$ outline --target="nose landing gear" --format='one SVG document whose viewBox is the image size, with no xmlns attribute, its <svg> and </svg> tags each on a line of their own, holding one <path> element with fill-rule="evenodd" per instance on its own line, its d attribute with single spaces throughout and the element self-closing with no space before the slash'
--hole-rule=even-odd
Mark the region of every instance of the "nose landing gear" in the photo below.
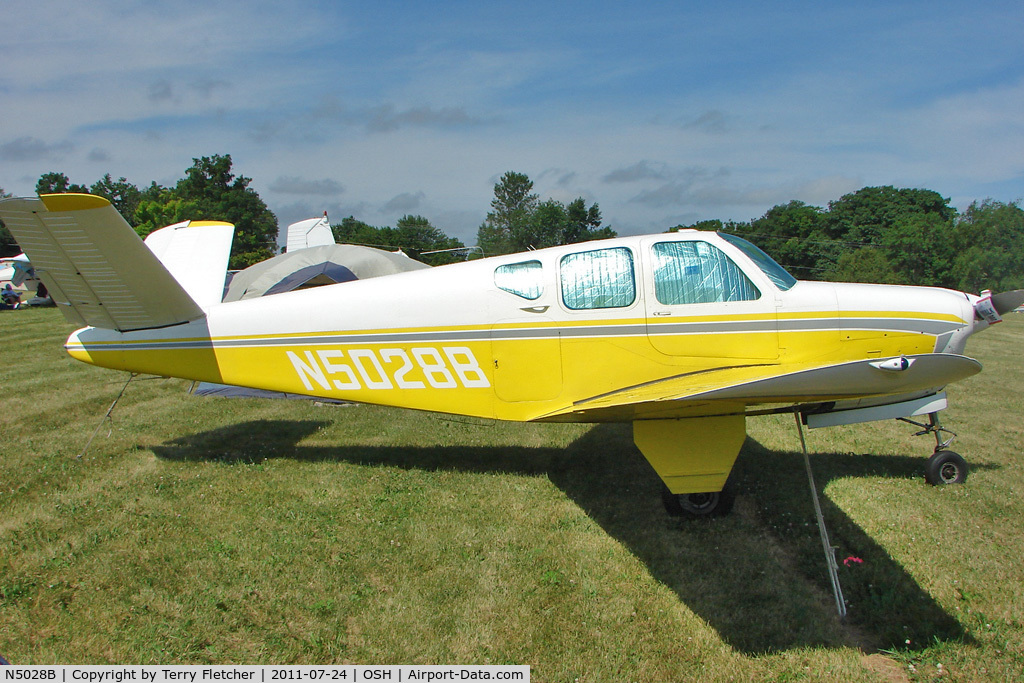
<svg viewBox="0 0 1024 683">
<path fill-rule="evenodd" d="M 914 436 L 933 434 L 936 440 L 935 450 L 926 463 L 925 472 L 926 481 L 933 486 L 939 486 L 963 483 L 967 478 L 969 467 L 964 458 L 957 453 L 947 449 L 956 437 L 955 433 L 942 427 L 939 422 L 938 413 L 929 413 L 929 422 L 926 424 L 905 418 L 898 419 L 921 428 Z M 948 438 L 943 441 L 942 434 L 950 434 Z"/>
</svg>

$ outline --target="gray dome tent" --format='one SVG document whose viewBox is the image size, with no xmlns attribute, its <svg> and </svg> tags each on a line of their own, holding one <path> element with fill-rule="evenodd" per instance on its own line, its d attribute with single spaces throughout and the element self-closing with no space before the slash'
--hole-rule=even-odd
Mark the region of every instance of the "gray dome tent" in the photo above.
<svg viewBox="0 0 1024 683">
<path fill-rule="evenodd" d="M 282 254 L 252 266 L 235 274 L 228 286 L 223 299 L 224 302 L 253 298 L 315 286 L 364 279 L 430 267 L 401 254 L 368 247 L 344 244 L 335 244 L 307 248 Z"/>
</svg>

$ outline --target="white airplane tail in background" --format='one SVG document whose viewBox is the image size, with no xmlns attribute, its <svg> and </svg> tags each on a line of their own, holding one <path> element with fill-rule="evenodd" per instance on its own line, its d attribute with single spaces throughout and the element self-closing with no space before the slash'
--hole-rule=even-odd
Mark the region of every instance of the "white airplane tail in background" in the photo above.
<svg viewBox="0 0 1024 683">
<path fill-rule="evenodd" d="M 286 248 L 287 252 L 292 252 L 308 248 L 331 245 L 335 244 L 335 239 L 328 220 L 326 211 L 322 218 L 309 219 L 288 225 Z"/>
<path fill-rule="evenodd" d="M 205 314 L 203 309 L 178 281 L 107 200 L 92 195 L 60 194 L 29 198 L 15 198 L 2 200 L 5 224 L 22 248 L 31 255 L 33 265 L 67 319 L 71 323 L 121 331 L 166 327 L 202 318 Z"/>
</svg>

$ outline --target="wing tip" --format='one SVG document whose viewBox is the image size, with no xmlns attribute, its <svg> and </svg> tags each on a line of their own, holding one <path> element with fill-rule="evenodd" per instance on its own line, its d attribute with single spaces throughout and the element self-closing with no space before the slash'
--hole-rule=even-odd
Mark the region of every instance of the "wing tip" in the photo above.
<svg viewBox="0 0 1024 683">
<path fill-rule="evenodd" d="M 95 195 L 76 193 L 64 193 L 60 194 L 48 194 L 40 195 L 40 199 L 50 212 L 60 212 L 77 211 L 101 208 L 111 205 L 107 199 Z"/>
</svg>

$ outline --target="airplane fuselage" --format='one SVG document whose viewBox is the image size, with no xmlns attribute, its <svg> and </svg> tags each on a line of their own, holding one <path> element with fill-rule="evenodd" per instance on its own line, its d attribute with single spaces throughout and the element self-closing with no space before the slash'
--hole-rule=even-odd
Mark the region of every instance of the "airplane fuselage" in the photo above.
<svg viewBox="0 0 1024 683">
<path fill-rule="evenodd" d="M 329 398 L 507 420 L 622 420 L 732 413 L 763 404 L 850 399 L 849 392 L 837 386 L 808 387 L 801 395 L 770 395 L 714 401 L 699 399 L 708 391 L 809 369 L 860 360 L 959 352 L 975 324 L 971 296 L 944 289 L 795 281 L 763 264 L 740 242 L 714 233 L 685 231 L 572 245 L 211 306 L 203 320 L 163 328 L 124 333 L 88 327 L 73 334 L 66 345 L 72 357 L 104 367 Z M 875 395 L 933 389 L 894 383 L 891 392 L 883 386 Z"/>
</svg>

